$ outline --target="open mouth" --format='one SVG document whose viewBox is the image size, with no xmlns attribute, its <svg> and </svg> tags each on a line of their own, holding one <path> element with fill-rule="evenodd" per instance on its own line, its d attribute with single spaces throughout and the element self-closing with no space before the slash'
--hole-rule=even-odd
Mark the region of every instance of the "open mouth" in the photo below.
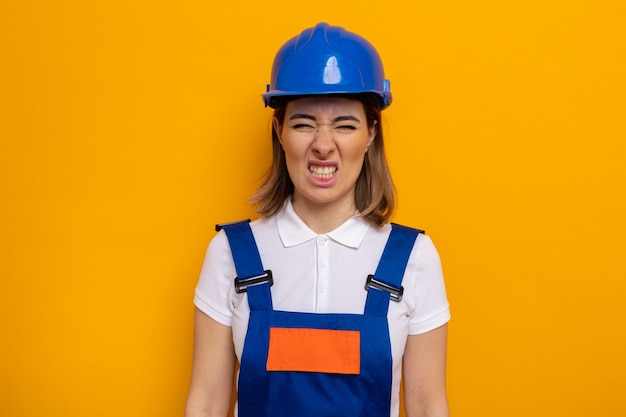
<svg viewBox="0 0 626 417">
<path fill-rule="evenodd" d="M 314 178 L 323 180 L 327 180 L 331 178 L 338 168 L 335 166 L 318 166 L 312 165 L 308 168 Z"/>
</svg>

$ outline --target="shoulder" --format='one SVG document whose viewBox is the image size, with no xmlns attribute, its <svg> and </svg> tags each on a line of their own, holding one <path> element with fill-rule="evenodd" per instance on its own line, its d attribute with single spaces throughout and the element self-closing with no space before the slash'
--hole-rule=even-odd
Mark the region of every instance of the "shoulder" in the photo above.
<svg viewBox="0 0 626 417">
<path fill-rule="evenodd" d="M 267 240 L 272 236 L 277 234 L 276 222 L 274 217 L 268 217 L 266 218 L 262 218 L 252 221 L 248 219 L 216 224 L 216 229 L 218 232 L 212 239 L 209 244 L 209 251 L 214 251 L 222 253 L 227 252 L 230 256 L 231 247 L 228 234 L 226 232 L 227 228 L 239 225 L 248 225 L 256 242 L 259 243 Z M 230 234 L 231 238 L 236 234 Z"/>
<path fill-rule="evenodd" d="M 407 267 L 408 271 L 426 268 L 424 269 L 436 270 L 440 269 L 440 260 L 438 252 L 430 236 L 422 229 L 417 228 L 395 223 L 389 223 L 375 229 L 374 234 L 378 241 L 384 240 L 386 245 L 403 245 L 405 249 L 408 247 L 404 245 L 412 245 Z M 395 243 L 391 242 L 392 228 L 395 235 Z"/>
<path fill-rule="evenodd" d="M 438 251 L 430 236 L 424 233 L 419 234 L 414 246 L 413 252 L 417 258 L 424 262 L 439 264 L 440 260 Z"/>
<path fill-rule="evenodd" d="M 435 255 L 438 259 L 437 251 L 433 242 L 429 235 L 427 235 L 425 230 L 423 229 L 413 227 L 396 223 L 391 223 L 388 225 L 390 230 L 393 229 L 398 234 L 403 234 L 411 237 L 415 237 L 414 243 L 413 246 L 413 254 L 421 255 L 429 257 Z"/>
<path fill-rule="evenodd" d="M 408 244 L 413 246 L 413 252 L 420 246 L 433 246 L 432 241 L 431 240 L 423 229 L 413 227 L 397 223 L 387 223 L 381 226 L 371 228 L 372 232 L 371 234 L 379 239 L 389 240 L 393 235 L 398 243 L 404 245 Z"/>
</svg>

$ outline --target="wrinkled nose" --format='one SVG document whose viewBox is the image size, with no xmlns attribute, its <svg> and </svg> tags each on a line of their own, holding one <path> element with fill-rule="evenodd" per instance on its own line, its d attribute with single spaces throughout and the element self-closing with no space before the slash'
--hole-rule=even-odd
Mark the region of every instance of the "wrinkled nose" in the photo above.
<svg viewBox="0 0 626 417">
<path fill-rule="evenodd" d="M 312 146 L 314 151 L 321 156 L 327 156 L 331 154 L 335 150 L 335 146 L 334 135 L 331 129 L 318 129 L 315 133 L 314 141 Z"/>
</svg>

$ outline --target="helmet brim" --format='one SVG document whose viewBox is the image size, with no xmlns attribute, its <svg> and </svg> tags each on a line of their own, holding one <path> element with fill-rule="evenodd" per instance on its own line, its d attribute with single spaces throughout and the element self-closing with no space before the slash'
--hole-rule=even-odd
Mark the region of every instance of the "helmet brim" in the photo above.
<svg viewBox="0 0 626 417">
<path fill-rule="evenodd" d="M 300 98 L 315 96 L 331 96 L 351 98 L 366 102 L 376 106 L 383 110 L 390 106 L 392 99 L 392 94 L 388 91 L 383 93 L 375 90 L 354 92 L 354 90 L 348 91 L 313 91 L 304 93 L 300 92 L 273 90 L 261 95 L 264 102 L 265 106 L 275 109 L 285 104 L 289 101 Z"/>
</svg>

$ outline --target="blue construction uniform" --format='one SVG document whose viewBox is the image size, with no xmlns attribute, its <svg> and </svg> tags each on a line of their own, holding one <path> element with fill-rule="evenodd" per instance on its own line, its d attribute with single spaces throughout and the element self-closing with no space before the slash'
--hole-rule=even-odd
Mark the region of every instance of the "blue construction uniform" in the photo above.
<svg viewBox="0 0 626 417">
<path fill-rule="evenodd" d="M 238 384 L 238 417 L 387 417 L 390 413 L 392 378 L 392 358 L 387 315 L 390 300 L 400 301 L 403 289 L 401 284 L 408 260 L 417 237 L 423 231 L 394 224 L 375 273 L 364 278 L 364 286 L 368 292 L 363 314 L 322 314 L 278 311 L 273 309 L 270 288 L 273 282 L 271 271 L 264 268 L 248 221 L 220 226 L 225 230 L 232 252 L 236 270 L 235 286 L 237 292 L 247 292 L 250 316 L 241 359 Z M 329 356 L 327 365 L 324 358 L 317 357 L 320 351 Z"/>
</svg>

